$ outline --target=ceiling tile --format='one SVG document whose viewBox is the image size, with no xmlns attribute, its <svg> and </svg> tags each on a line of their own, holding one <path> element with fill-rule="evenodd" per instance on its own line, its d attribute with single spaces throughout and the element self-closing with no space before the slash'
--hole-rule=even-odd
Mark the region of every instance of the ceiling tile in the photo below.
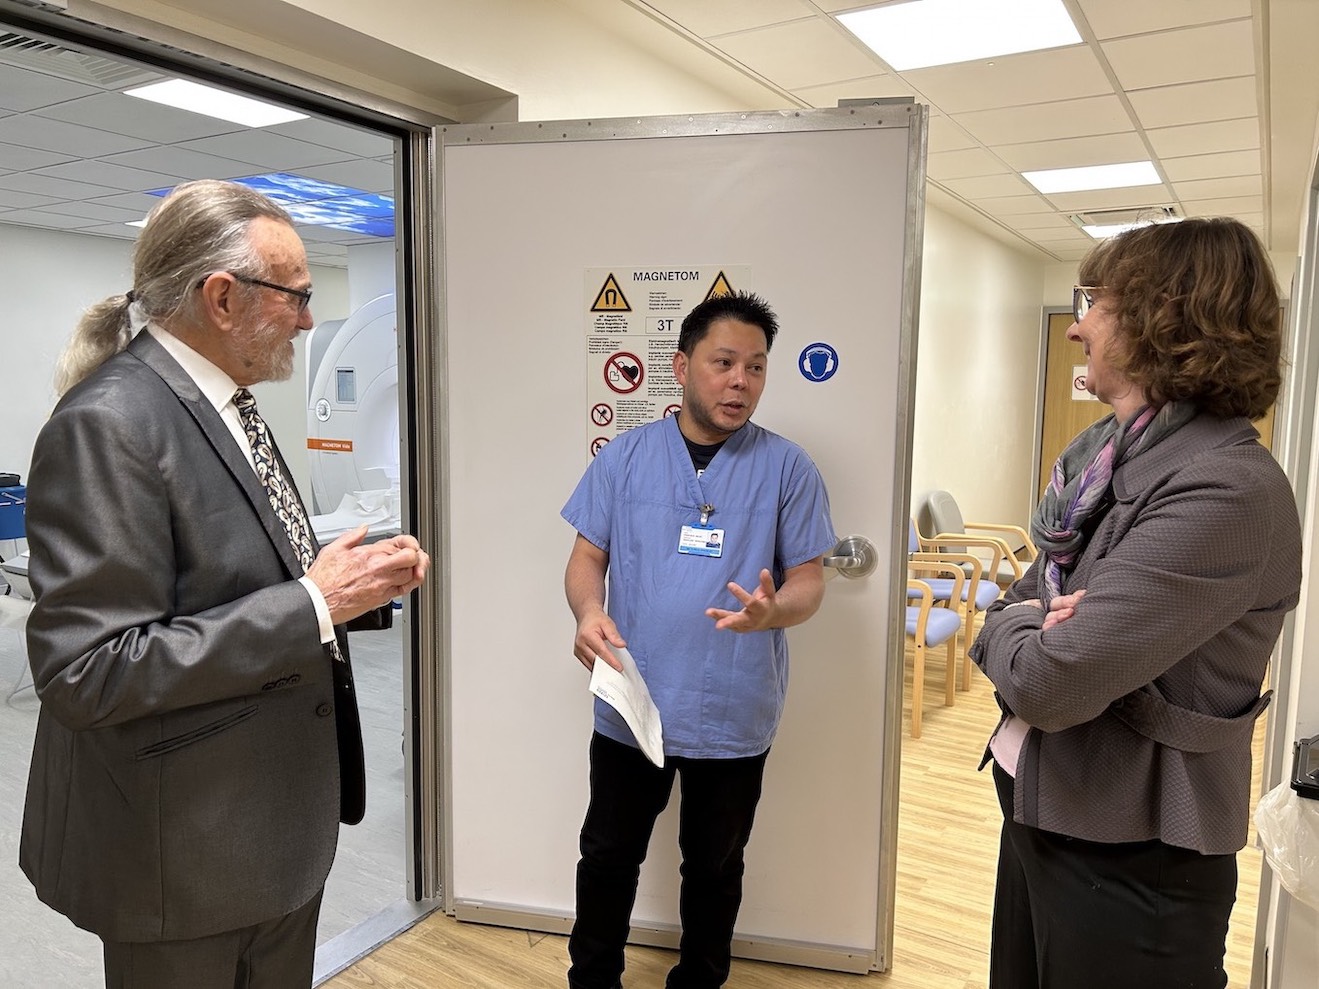
<svg viewBox="0 0 1319 989">
<path fill-rule="evenodd" d="M 69 161 L 72 156 L 66 153 L 58 153 L 10 144 L 0 144 L 0 171 L 25 171 Z"/>
<path fill-rule="evenodd" d="M 1244 175 L 1259 175 L 1261 171 L 1261 155 L 1257 149 L 1175 158 L 1161 158 L 1161 165 L 1169 180 L 1175 183 L 1199 179 Z"/>
<path fill-rule="evenodd" d="M 214 178 L 226 179 L 246 176 L 253 173 L 251 164 L 218 157 L 175 146 L 164 146 L 156 148 L 129 152 L 103 157 L 110 162 L 133 168 L 184 176 L 189 179 Z"/>
<path fill-rule="evenodd" d="M 1132 91 L 1127 94 L 1143 127 L 1154 128 L 1254 116 L 1258 111 L 1256 79 L 1253 75 Z"/>
<path fill-rule="evenodd" d="M 46 196 L 0 188 L 0 210 L 9 209 L 26 209 L 50 204 L 60 200 Z"/>
<path fill-rule="evenodd" d="M 296 174 L 334 183 L 369 192 L 381 193 L 392 196 L 394 192 L 394 170 L 391 166 L 369 159 L 298 168 Z"/>
<path fill-rule="evenodd" d="M 1253 75 L 1255 71 L 1252 22 L 1248 18 L 1239 20 L 1102 42 L 1101 47 L 1124 89 L 1132 90 L 1171 85 L 1194 81 Z"/>
<path fill-rule="evenodd" d="M 1117 95 L 1110 95 L 1083 99 L 954 114 L 953 120 L 988 147 L 1130 131 L 1134 125 Z"/>
<path fill-rule="evenodd" d="M 16 173 L 0 176 L 0 188 L 49 197 L 56 200 L 78 200 L 106 195 L 113 190 L 104 187 L 60 178 L 30 173 Z"/>
<path fill-rule="evenodd" d="M 1102 210 L 1161 205 L 1173 202 L 1174 196 L 1163 184 L 1122 189 L 1097 190 L 1053 195 L 1048 197 L 1051 203 L 1060 211 L 1066 214 L 1095 210 Z"/>
<path fill-rule="evenodd" d="M 1019 176 L 1013 172 L 999 175 L 949 179 L 938 183 L 945 188 L 965 198 L 978 199 L 982 197 L 997 197 L 1012 196 L 1029 190 L 1030 186 Z"/>
<path fill-rule="evenodd" d="M 6 64 L 0 64 L 0 107 L 14 111 L 29 111 L 53 104 L 75 99 L 98 92 L 96 88 L 56 77 Z"/>
<path fill-rule="evenodd" d="M 722 0 L 714 4 L 706 0 L 647 0 L 647 5 L 659 11 L 700 37 L 706 38 L 811 16 L 811 7 L 799 0 Z"/>
<path fill-rule="evenodd" d="M 226 135 L 185 142 L 175 147 L 250 163 L 264 171 L 285 171 L 312 165 L 341 161 L 351 158 L 351 154 L 264 132 L 258 129 L 249 129 Z"/>
<path fill-rule="evenodd" d="M 36 170 L 36 174 L 89 183 L 117 190 L 143 192 L 154 189 L 172 187 L 182 181 L 181 177 L 124 166 L 104 161 L 86 160 L 70 162 Z"/>
<path fill-rule="evenodd" d="M 1001 197 L 984 197 L 977 200 L 976 205 L 990 214 L 1001 217 L 1029 213 L 1052 212 L 1052 206 L 1039 195 L 1013 195 Z"/>
<path fill-rule="evenodd" d="M 272 133 L 347 153 L 353 156 L 367 158 L 392 158 L 394 151 L 394 141 L 389 137 L 330 121 L 311 117 L 263 128 L 266 133 Z"/>
<path fill-rule="evenodd" d="M 138 138 L 145 142 L 169 144 L 247 129 L 240 125 L 204 115 L 112 92 L 88 97 L 42 110 L 40 116 L 98 128 Z"/>
<path fill-rule="evenodd" d="M 1258 149 L 1260 145 L 1260 124 L 1256 117 L 1225 121 L 1221 121 L 1147 130 L 1146 135 L 1159 157 L 1183 157 L 1231 151 Z"/>
<path fill-rule="evenodd" d="M 137 213 L 138 218 L 142 218 L 161 202 L 161 197 L 154 196 L 143 193 L 120 193 L 100 197 L 87 201 L 93 203 L 125 209 Z"/>
<path fill-rule="evenodd" d="M 927 172 L 930 178 L 940 181 L 957 178 L 1002 174 L 1008 172 L 1007 167 L 993 155 L 979 148 L 931 153 L 927 155 Z"/>
<path fill-rule="evenodd" d="M 58 203 L 41 208 L 38 212 L 48 212 L 77 217 L 89 222 L 96 221 L 125 224 L 141 218 L 141 214 L 135 211 L 98 204 L 86 201 Z"/>
<path fill-rule="evenodd" d="M 928 122 L 927 150 L 931 154 L 977 147 L 977 142 L 960 127 L 949 118 L 932 112 Z"/>
<path fill-rule="evenodd" d="M 7 212 L 0 213 L 0 224 L 13 224 L 58 229 L 76 229 L 87 224 L 88 221 L 78 218 L 34 210 L 15 210 Z"/>
<path fill-rule="evenodd" d="M 128 226 L 124 223 L 112 223 L 95 226 L 79 228 L 79 234 L 109 237 L 126 240 L 135 240 L 139 232 L 138 228 Z"/>
<path fill-rule="evenodd" d="M 1239 213 L 1258 212 L 1262 210 L 1262 196 L 1245 196 L 1217 199 L 1183 201 L 1182 204 L 1187 216 L 1233 216 Z"/>
<path fill-rule="evenodd" d="M 1262 196 L 1262 177 L 1258 175 L 1249 175 L 1185 181 L 1174 184 L 1174 190 L 1180 200 L 1193 200 L 1218 199 L 1243 196 Z"/>
<path fill-rule="evenodd" d="M 88 127 L 76 125 L 40 116 L 23 115 L 0 118 L 0 143 L 9 143 L 82 157 L 97 157 L 144 147 L 149 142 Z"/>
<path fill-rule="evenodd" d="M 1098 59 L 1086 45 L 1074 45 L 1066 48 L 1004 56 L 986 61 L 969 62 L 911 70 L 903 73 L 903 78 L 943 111 L 950 114 L 983 109 L 1033 104 L 1041 100 L 1041 80 L 1048 80 L 1047 99 L 1053 101 L 1111 94 L 1113 89 Z"/>
<path fill-rule="evenodd" d="M 1085 19 L 1098 38 L 1105 39 L 1251 16 L 1251 0 L 1149 0 L 1078 0 Z"/>
<path fill-rule="evenodd" d="M 1137 132 L 1130 131 L 1125 133 L 997 146 L 990 149 L 1009 166 L 1022 171 L 1120 163 L 1147 160 L 1150 154 Z"/>
<path fill-rule="evenodd" d="M 1054 211 L 1044 213 L 1024 213 L 1000 218 L 1000 222 L 1020 232 L 1029 232 L 1038 233 L 1045 230 L 1073 229 L 1073 225 L 1064 215 Z"/>
<path fill-rule="evenodd" d="M 795 90 L 837 81 L 869 77 L 885 70 L 885 66 L 865 50 L 840 25 L 818 18 L 753 30 L 721 38 L 718 46 L 727 54 L 786 89 Z"/>
<path fill-rule="evenodd" d="M 894 75 L 881 74 L 802 88 L 792 91 L 794 95 L 805 101 L 813 107 L 835 107 L 842 100 L 903 97 L 913 97 L 915 92 Z"/>
</svg>

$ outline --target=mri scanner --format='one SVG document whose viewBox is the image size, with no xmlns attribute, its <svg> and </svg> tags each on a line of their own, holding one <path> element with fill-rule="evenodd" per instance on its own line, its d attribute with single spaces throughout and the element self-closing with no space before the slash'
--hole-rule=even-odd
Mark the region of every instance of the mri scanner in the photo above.
<svg viewBox="0 0 1319 989">
<path fill-rule="evenodd" d="M 312 526 L 322 544 L 364 522 L 370 525 L 368 540 L 400 532 L 399 425 L 396 310 L 394 294 L 385 294 L 366 303 L 345 319 L 317 324 L 307 343 L 307 441 L 313 504 Z"/>
</svg>

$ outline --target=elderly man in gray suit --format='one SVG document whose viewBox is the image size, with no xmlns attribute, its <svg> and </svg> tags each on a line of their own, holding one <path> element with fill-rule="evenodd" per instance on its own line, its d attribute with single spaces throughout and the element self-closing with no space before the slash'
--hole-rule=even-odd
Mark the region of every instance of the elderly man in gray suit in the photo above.
<svg viewBox="0 0 1319 989">
<path fill-rule="evenodd" d="M 41 702 L 23 822 L 20 862 L 42 900 L 103 940 L 107 986 L 137 989 L 287 989 L 310 985 L 321 894 L 335 851 L 339 822 L 357 823 L 365 810 L 362 745 L 345 629 L 386 625 L 390 600 L 420 586 L 431 561 L 410 535 L 365 545 L 361 528 L 321 549 L 248 385 L 290 377 L 295 336 L 312 326 L 307 256 L 286 211 L 239 184 L 207 181 L 181 185 L 153 211 L 135 249 L 133 289 L 89 309 L 62 359 L 57 385 L 65 394 L 37 439 L 30 473 L 27 522 L 35 603 L 28 626 L 30 660 Z M 134 311 L 147 327 L 129 341 Z"/>
</svg>

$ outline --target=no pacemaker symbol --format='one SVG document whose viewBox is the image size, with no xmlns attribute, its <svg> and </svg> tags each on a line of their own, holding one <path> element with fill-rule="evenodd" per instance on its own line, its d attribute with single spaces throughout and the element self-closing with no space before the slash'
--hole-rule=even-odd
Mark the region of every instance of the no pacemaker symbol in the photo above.
<svg viewBox="0 0 1319 989">
<path fill-rule="evenodd" d="M 604 371 L 605 382 L 610 389 L 619 394 L 628 394 L 638 390 L 644 378 L 644 368 L 638 356 L 628 352 L 620 351 L 611 355 L 605 362 Z"/>
</svg>

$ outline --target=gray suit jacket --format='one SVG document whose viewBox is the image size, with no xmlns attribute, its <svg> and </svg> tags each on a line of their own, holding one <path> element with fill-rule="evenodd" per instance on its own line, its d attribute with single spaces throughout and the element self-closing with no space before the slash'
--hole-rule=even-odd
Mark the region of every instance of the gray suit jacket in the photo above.
<svg viewBox="0 0 1319 989">
<path fill-rule="evenodd" d="M 1201 416 L 1117 470 L 1113 485 L 1114 504 L 1097 527 L 1062 590 L 1088 592 L 1070 620 L 1041 633 L 1042 612 L 1030 607 L 1003 609 L 1007 603 L 1039 597 L 1039 565 L 1016 582 L 999 605 L 992 606 L 971 653 L 997 689 L 1001 704 L 1033 726 L 1020 753 L 1014 788 L 1014 818 L 1020 823 L 1093 841 L 1120 842 L 1154 839 L 1207 854 L 1236 852 L 1247 837 L 1252 725 L 1264 706 L 1258 692 L 1284 617 L 1298 602 L 1302 552 L 1297 511 L 1288 481 L 1247 420 Z"/>
<path fill-rule="evenodd" d="M 321 643 L 308 592 L 295 582 L 302 568 L 257 478 L 217 413 L 175 361 L 148 333 L 143 334 L 63 398 L 37 440 L 30 474 L 27 523 L 35 604 L 28 625 L 29 656 L 41 702 L 23 822 L 20 862 L 42 901 L 109 941 L 148 941 L 193 938 L 260 922 L 300 907 L 322 887 L 333 859 L 340 816 L 352 824 L 362 817 L 364 788 L 361 737 L 349 665 L 332 661 Z"/>
</svg>

